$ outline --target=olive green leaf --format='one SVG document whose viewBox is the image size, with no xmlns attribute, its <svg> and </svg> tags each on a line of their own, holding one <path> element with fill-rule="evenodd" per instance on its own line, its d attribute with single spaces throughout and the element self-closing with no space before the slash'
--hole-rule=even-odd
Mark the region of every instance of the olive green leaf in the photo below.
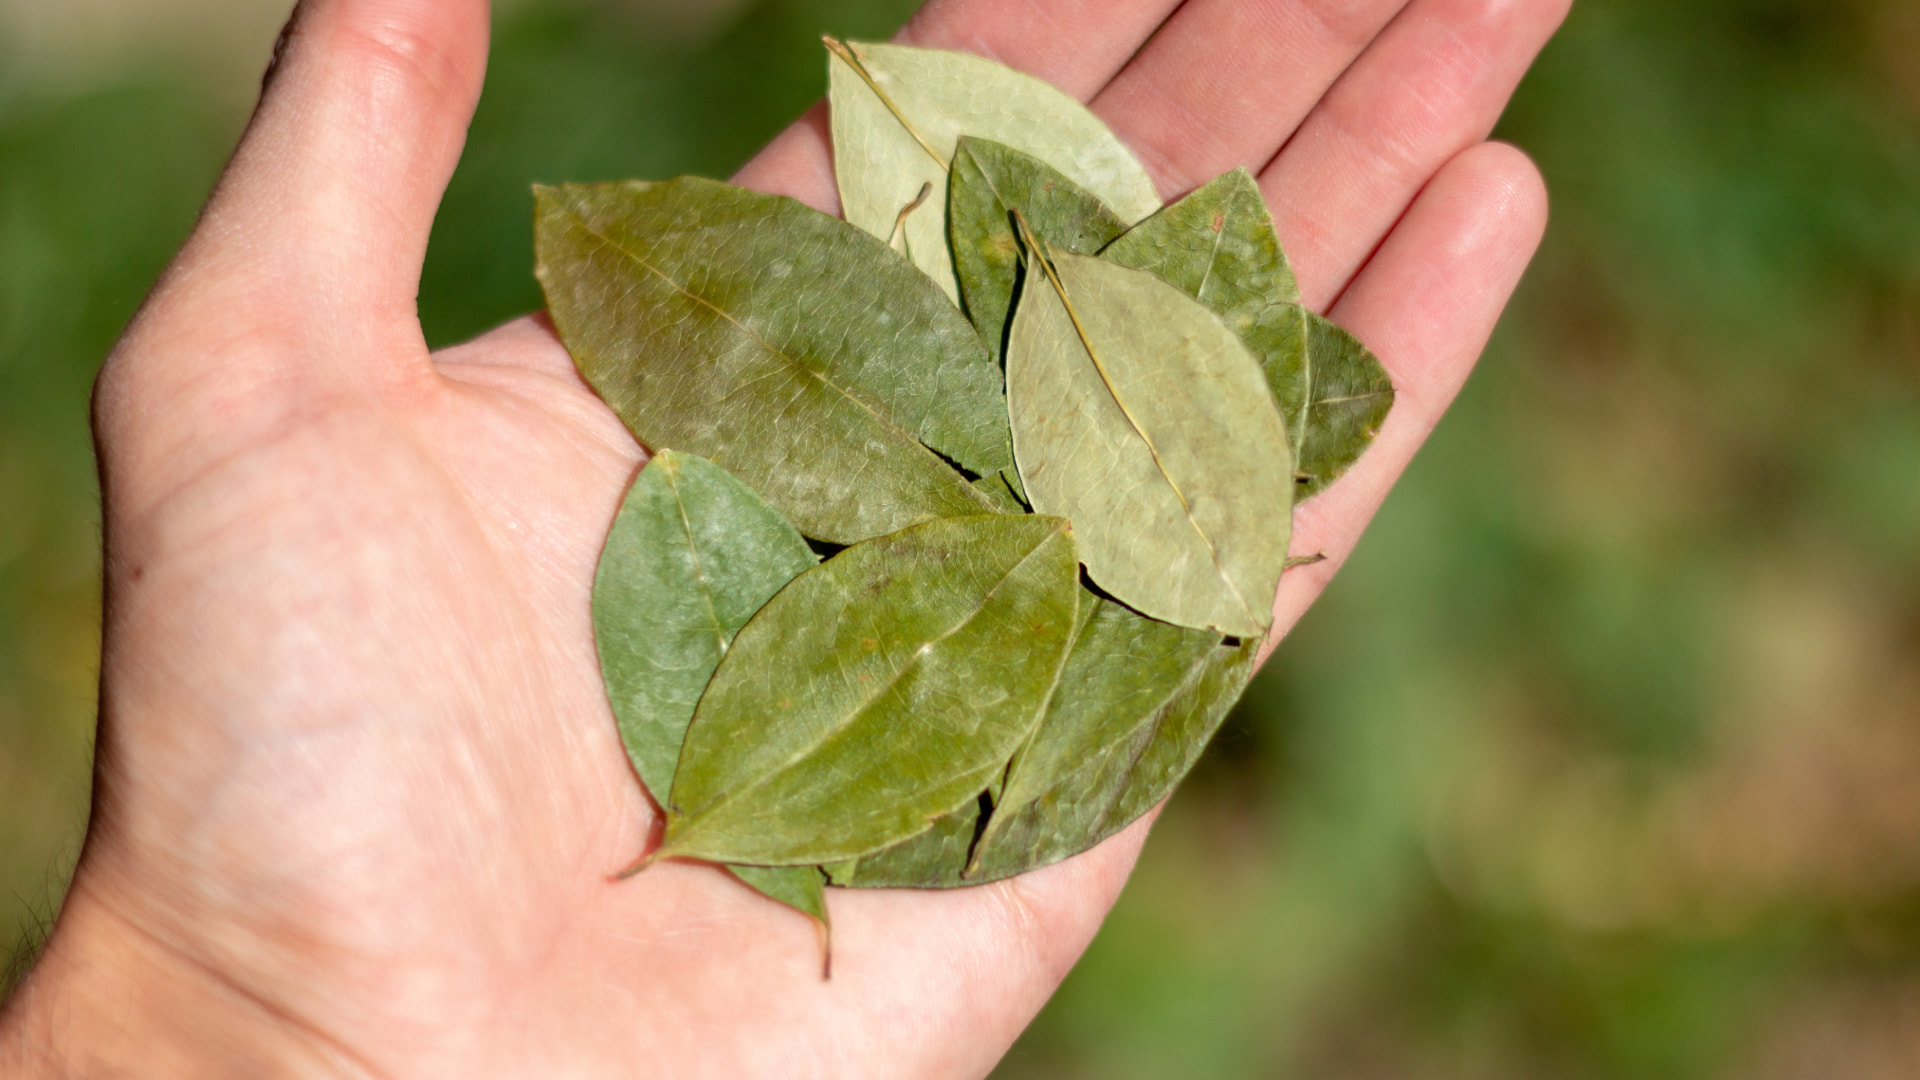
<svg viewBox="0 0 1920 1080">
<path fill-rule="evenodd" d="M 824 893 L 826 879 L 821 868 L 809 866 L 766 867 L 745 865 L 729 865 L 724 868 L 739 880 L 760 893 L 810 916 L 821 926 L 824 935 L 830 924 Z M 828 943 L 823 939 L 823 948 Z"/>
<path fill-rule="evenodd" d="M 696 178 L 664 182 L 537 188 L 537 268 L 555 323 L 583 376 L 648 448 L 670 446 L 707 457 L 753 487 L 808 535 L 844 544 L 891 532 L 928 517 L 985 513 L 990 505 L 941 456 L 980 476 L 1011 465 L 1000 373 L 966 320 L 920 274 L 877 239 L 795 201 Z"/>
<path fill-rule="evenodd" d="M 661 856 L 761 865 L 823 864 L 858 857 L 918 833 L 983 790 L 1037 723 L 1059 677 L 1079 613 L 1078 559 L 1069 523 L 1056 517 L 990 515 L 936 520 L 854 546 L 794 580 L 742 629 L 698 705 L 676 773 Z"/>
<path fill-rule="evenodd" d="M 1192 768 L 1252 677 L 1261 642 L 1222 645 L 1215 634 L 1151 621 L 1113 601 L 1087 596 L 1094 613 L 1079 635 L 1046 715 L 990 796 L 952 812 L 921 834 L 833 871 L 833 883 L 856 888 L 953 888 L 999 880 L 1072 857 L 1126 827 L 1169 795 Z"/>
<path fill-rule="evenodd" d="M 995 880 L 1067 858 L 1113 835 L 1165 798 L 1187 773 L 1249 680 L 1260 641 L 1225 646 L 1217 635 L 1150 620 L 1112 601 L 1103 601 L 1076 644 L 1053 705 L 1031 739 L 1014 758 L 988 824 L 975 845 L 967 880 Z"/>
<path fill-rule="evenodd" d="M 842 885 L 851 878 L 860 860 L 856 858 L 824 864 L 820 869 L 827 879 L 828 884 Z"/>
<path fill-rule="evenodd" d="M 828 869 L 832 884 L 842 887 L 867 888 L 950 888 L 983 883 L 963 877 L 990 800 L 978 797 L 934 822 L 932 827 L 913 837 L 848 863 Z"/>
<path fill-rule="evenodd" d="M 1256 180 L 1242 168 L 1217 178 L 1134 227 L 1099 253 L 1107 259 L 1150 272 L 1199 300 L 1238 333 L 1262 366 L 1285 418 L 1302 485 L 1295 498 L 1303 499 L 1336 480 L 1370 443 L 1392 403 L 1392 386 L 1377 359 L 1343 331 L 1301 307 L 1297 283 Z"/>
<path fill-rule="evenodd" d="M 1017 466 L 1034 511 L 1071 519 L 1091 578 L 1123 603 L 1163 621 L 1249 638 L 1265 637 L 1291 531 L 1292 467 L 1285 429 L 1260 367 L 1234 332 L 1194 299 L 1147 273 L 1104 260 L 1045 250 L 1044 242 L 1024 236 L 1039 252 L 1022 286 L 1007 349 L 1007 381 Z"/>
<path fill-rule="evenodd" d="M 694 707 L 739 630 L 782 587 L 818 561 L 800 534 L 748 487 L 712 463 L 693 455 L 664 449 L 647 464 L 629 490 L 601 554 L 592 597 L 595 636 L 604 678 L 623 742 L 641 778 L 657 802 L 665 803 Z"/>
<path fill-rule="evenodd" d="M 1126 231 L 1126 224 L 1094 196 L 1041 160 L 998 143 L 962 136 L 953 157 L 948 199 L 948 223 L 954 265 L 965 310 L 998 363 L 1023 257 L 1011 213 L 1020 212 L 1034 232 L 1056 248 L 1091 256 Z"/>
<path fill-rule="evenodd" d="M 1131 152 L 1079 102 L 1041 81 L 982 58 L 959 53 L 881 44 L 828 41 L 832 135 L 836 177 L 845 219 L 879 237 L 890 237 L 903 209 L 926 183 L 937 193 L 947 190 L 947 172 L 961 134 L 990 139 L 1042 159 L 1105 202 L 1128 224 L 1141 219 L 1161 206 L 1153 183 Z M 913 259 L 957 304 L 959 295 L 948 247 L 945 200 L 937 196 L 906 217 L 906 245 Z"/>
<path fill-rule="evenodd" d="M 596 644 L 609 697 L 628 756 L 656 802 L 664 803 L 671 786 L 685 732 L 700 696 L 740 627 L 789 581 L 816 563 L 812 550 L 792 526 L 740 481 L 700 457 L 663 450 L 647 464 L 627 493 L 599 559 L 592 600 Z M 746 884 L 823 922 L 826 917 L 819 872 L 806 868 L 741 868 L 732 869 Z"/>
<path fill-rule="evenodd" d="M 973 486 L 987 496 L 997 509 L 1004 513 L 1021 514 L 1030 512 L 1018 494 L 1016 474 L 1011 469 L 973 480 Z"/>
<path fill-rule="evenodd" d="M 1099 254 L 1136 268 L 1149 271 L 1200 300 L 1241 333 L 1256 325 L 1267 307 L 1282 304 L 1299 304 L 1301 299 L 1294 273 L 1281 247 L 1270 213 L 1254 178 L 1244 167 L 1220 176 L 1134 226 Z"/>
<path fill-rule="evenodd" d="M 1297 500 L 1309 498 L 1339 478 L 1376 437 L 1392 407 L 1396 391 L 1378 358 L 1343 327 L 1302 309 L 1308 327 L 1307 352 L 1311 387 L 1298 425 L 1306 432 L 1296 458 Z"/>
<path fill-rule="evenodd" d="M 1259 642 L 1223 646 L 1216 635 L 1149 620 L 1111 601 L 1082 597 L 1095 611 L 1078 638 L 1047 714 L 988 801 L 992 808 L 983 829 L 981 801 L 961 808 L 921 835 L 836 870 L 833 883 L 858 887 L 947 888 L 999 880 L 1078 854 L 1122 829 L 1167 796 L 1189 770 L 1249 681 Z"/>
</svg>

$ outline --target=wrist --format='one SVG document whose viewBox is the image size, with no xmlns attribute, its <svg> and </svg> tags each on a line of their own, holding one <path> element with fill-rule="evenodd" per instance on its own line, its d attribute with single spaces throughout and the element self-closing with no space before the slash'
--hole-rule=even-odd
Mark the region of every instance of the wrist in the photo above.
<svg viewBox="0 0 1920 1080">
<path fill-rule="evenodd" d="M 68 902 L 44 954 L 10 1001 L 0 1008 L 0 1076 L 25 1079 L 134 1075 L 153 1078 L 246 1076 L 333 1077 L 358 1073 L 351 1060 L 313 1032 L 299 1030 L 269 1006 L 207 968 L 181 956 L 76 889 Z"/>
</svg>

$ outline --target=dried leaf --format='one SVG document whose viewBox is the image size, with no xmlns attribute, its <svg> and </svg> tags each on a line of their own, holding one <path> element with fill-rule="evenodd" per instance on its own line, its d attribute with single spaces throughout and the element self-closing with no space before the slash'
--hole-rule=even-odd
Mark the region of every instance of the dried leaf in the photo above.
<svg viewBox="0 0 1920 1080">
<path fill-rule="evenodd" d="M 1037 724 L 1061 671 L 1079 612 L 1077 557 L 1069 524 L 1055 517 L 993 515 L 937 520 L 854 546 L 797 578 L 743 628 L 699 704 L 681 755 L 660 855 L 762 865 L 824 864 L 854 858 L 917 834 L 982 790 Z"/>
<path fill-rule="evenodd" d="M 1150 274 L 1101 260 L 1057 251 L 1026 276 L 1009 340 L 1007 376 L 1016 458 L 1026 493 L 1036 512 L 1070 518 L 1090 577 L 1115 597 L 1151 617 L 1240 637 L 1264 638 L 1291 534 L 1292 470 L 1286 432 L 1260 367 L 1234 332 L 1192 298 Z"/>
<path fill-rule="evenodd" d="M 1295 498 L 1303 500 L 1337 479 L 1368 446 L 1392 404 L 1392 386 L 1379 362 L 1344 331 L 1302 308 L 1295 276 L 1283 252 L 1265 201 L 1253 177 L 1243 169 L 1221 176 L 1134 227 L 1100 253 L 1105 258 L 1152 273 L 1199 300 L 1237 332 L 1262 365 L 1285 419 L 1302 485 Z"/>
<path fill-rule="evenodd" d="M 824 893 L 826 878 L 821 868 L 809 866 L 766 867 L 743 865 L 729 865 L 724 868 L 743 883 L 766 896 L 810 916 L 825 930 L 830 924 Z M 827 943 L 823 938 L 823 949 Z"/>
<path fill-rule="evenodd" d="M 598 565 L 591 605 L 602 671 L 623 742 L 640 776 L 657 802 L 664 804 L 696 704 L 739 629 L 782 587 L 817 561 L 799 532 L 744 484 L 703 458 L 664 449 L 639 473 L 615 519 Z"/>
<path fill-rule="evenodd" d="M 633 183 L 536 189 L 538 270 L 556 324 L 583 375 L 648 448 L 670 446 L 705 456 L 748 483 L 808 535 L 847 544 L 928 518 L 986 512 L 989 504 L 940 455 L 981 476 L 1010 465 L 1000 373 L 963 317 L 884 243 L 795 201 L 691 177 L 657 184 Z"/>
<path fill-rule="evenodd" d="M 1149 271 L 1200 300 L 1242 334 L 1254 327 L 1269 306 L 1301 303 L 1296 278 L 1284 254 L 1263 197 L 1253 176 L 1244 167 L 1220 176 L 1139 223 L 1100 254 L 1129 266 Z"/>
<path fill-rule="evenodd" d="M 835 886 L 859 888 L 952 888 L 982 883 L 962 877 L 988 807 L 988 800 L 979 797 L 935 821 L 931 828 L 913 837 L 833 869 L 829 877 Z"/>
<path fill-rule="evenodd" d="M 1085 597 L 1094 613 L 1077 640 L 1046 717 L 1014 760 L 991 801 L 993 811 L 982 829 L 983 802 L 961 808 L 921 835 L 836 870 L 833 883 L 858 887 L 951 888 L 1009 877 L 1077 854 L 1116 833 L 1165 798 L 1188 772 L 1250 679 L 1259 642 L 1223 646 L 1215 635 L 1149 620 L 1111 601 Z"/>
<path fill-rule="evenodd" d="M 1187 773 L 1250 678 L 1260 641 L 1225 646 L 1216 635 L 1147 619 L 1117 603 L 1103 601 L 1076 644 L 1051 709 L 1026 746 L 1014 757 L 988 825 L 975 845 L 968 881 L 995 880 L 1067 858 L 1113 835 L 1165 798 Z"/>
<path fill-rule="evenodd" d="M 1322 317 L 1302 311 L 1309 328 L 1307 348 L 1311 386 L 1301 426 L 1306 433 L 1295 466 L 1299 485 L 1296 501 L 1313 496 L 1339 478 L 1375 439 L 1392 407 L 1396 391 L 1379 359 L 1345 329 Z"/>
<path fill-rule="evenodd" d="M 1002 471 L 973 481 L 973 486 L 987 497 L 1000 512 L 1012 514 L 1023 514 L 1030 512 L 1016 491 L 1014 475 L 1012 469 Z"/>
<path fill-rule="evenodd" d="M 1012 216 L 1017 210 L 1036 234 L 1055 248 L 1091 256 L 1126 231 L 1126 224 L 1094 196 L 1038 158 L 987 140 L 962 137 L 954 156 L 948 196 L 948 222 L 954 265 L 965 310 L 999 363 L 1023 257 Z"/>
<path fill-rule="evenodd" d="M 845 219 L 881 238 L 890 237 L 902 211 L 925 183 L 944 193 L 958 138 L 964 134 L 990 139 L 1041 159 L 1097 196 L 1130 224 L 1161 206 L 1152 181 L 1128 149 L 1079 102 L 1039 80 L 987 60 L 967 54 L 889 45 L 829 41 L 830 95 L 836 176 Z M 936 197 L 906 218 L 906 244 L 915 262 L 957 303 L 960 298 L 949 253 L 945 201 Z"/>
<path fill-rule="evenodd" d="M 737 632 L 780 588 L 817 562 L 811 548 L 788 522 L 737 479 L 700 457 L 663 450 L 640 472 L 616 516 L 597 568 L 592 603 L 596 642 L 607 691 L 629 757 L 655 801 L 663 804 L 670 789 L 684 736 L 700 696 Z M 744 883 L 823 922 L 826 916 L 819 872 L 806 868 L 734 868 Z"/>
</svg>

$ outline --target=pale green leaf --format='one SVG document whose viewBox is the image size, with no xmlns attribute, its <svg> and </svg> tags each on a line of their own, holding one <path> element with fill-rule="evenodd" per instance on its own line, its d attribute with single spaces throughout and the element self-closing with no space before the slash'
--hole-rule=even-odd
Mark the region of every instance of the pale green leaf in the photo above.
<svg viewBox="0 0 1920 1080">
<path fill-rule="evenodd" d="M 696 178 L 671 181 L 537 189 L 537 267 L 556 326 L 584 376 L 648 448 L 670 446 L 707 457 L 746 482 L 810 536 L 846 544 L 932 517 L 982 513 L 989 505 L 940 455 L 981 476 L 1010 465 L 1000 373 L 966 320 L 918 273 L 881 241 L 797 202 Z"/>
<path fill-rule="evenodd" d="M 698 456 L 663 450 L 639 473 L 615 519 L 599 561 L 592 599 L 596 643 L 609 696 L 627 752 L 655 801 L 664 805 L 695 705 L 739 629 L 783 586 L 817 562 L 802 536 L 747 486 Z"/>
<path fill-rule="evenodd" d="M 1153 182 L 1129 150 L 1082 104 L 1039 80 L 987 60 L 966 54 L 893 45 L 830 42 L 830 98 L 835 171 L 845 219 L 883 239 L 891 236 L 902 212 L 926 183 L 938 194 L 947 190 L 947 174 L 960 135 L 983 137 L 1037 157 L 1087 189 L 1130 224 L 1161 206 Z M 946 201 L 936 196 L 906 217 L 905 245 L 915 261 L 957 303 L 960 298 L 947 245 Z"/>
<path fill-rule="evenodd" d="M 1053 251 L 1050 273 L 1030 272 L 1025 279 L 1009 339 L 1007 376 L 1016 458 L 1026 493 L 1036 512 L 1070 518 L 1090 577 L 1115 597 L 1152 618 L 1241 637 L 1264 638 L 1291 531 L 1292 467 L 1285 429 L 1262 370 L 1235 333 L 1198 302 L 1152 275 L 1103 260 Z"/>
<path fill-rule="evenodd" d="M 990 141 L 963 136 L 954 155 L 948 198 L 949 229 L 954 264 L 965 309 L 994 357 L 999 362 L 1023 258 L 1012 214 L 1020 213 L 1034 233 L 1056 248 L 1091 256 L 1126 231 L 1126 224 L 1090 193 L 1039 159 Z"/>
<path fill-rule="evenodd" d="M 661 855 L 760 865 L 822 864 L 857 857 L 919 833 L 981 791 L 1036 725 L 1057 681 L 1079 613 L 1078 561 L 1069 525 L 1056 517 L 993 515 L 937 520 L 849 548 L 791 583 L 743 628 L 699 704 L 681 755 Z"/>
<path fill-rule="evenodd" d="M 1301 483 L 1296 500 L 1318 492 L 1344 472 L 1372 440 L 1392 403 L 1392 386 L 1379 362 L 1348 334 L 1299 306 L 1300 294 L 1263 197 L 1253 177 L 1243 169 L 1223 175 L 1135 226 L 1101 252 L 1104 258 L 1150 272 L 1199 300 L 1236 331 L 1261 363 L 1285 419 Z"/>
<path fill-rule="evenodd" d="M 740 627 L 789 581 L 817 562 L 811 548 L 790 524 L 736 478 L 701 457 L 663 450 L 648 463 L 630 488 L 601 552 L 592 599 L 596 643 L 609 698 L 630 760 L 656 801 L 663 804 L 669 793 L 685 732 L 700 696 Z M 826 919 L 819 872 L 806 868 L 742 868 L 733 870 L 748 885 L 821 921 Z"/>
</svg>

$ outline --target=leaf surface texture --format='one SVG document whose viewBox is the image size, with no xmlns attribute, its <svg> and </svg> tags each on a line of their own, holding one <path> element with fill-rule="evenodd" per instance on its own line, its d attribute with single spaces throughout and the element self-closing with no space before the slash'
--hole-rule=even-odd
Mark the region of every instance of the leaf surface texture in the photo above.
<svg viewBox="0 0 1920 1080">
<path fill-rule="evenodd" d="M 1235 333 L 1198 302 L 1152 275 L 1103 260 L 1054 251 L 1051 273 L 1027 274 L 1009 338 L 1007 376 L 1016 458 L 1024 489 L 1036 512 L 1072 519 L 1085 564 L 1093 580 L 1130 607 L 1164 621 L 1247 638 L 1264 638 L 1290 538 L 1292 483 L 1286 432 L 1262 371 Z"/>
<path fill-rule="evenodd" d="M 746 482 L 810 536 L 845 544 L 897 530 L 921 519 L 984 512 L 988 504 L 942 456 L 981 476 L 1010 465 L 1000 373 L 965 319 L 884 243 L 795 201 L 693 177 L 673 181 L 545 188 L 537 190 L 537 267 L 556 326 L 584 377 L 648 448 L 672 447 L 705 456 Z"/>
<path fill-rule="evenodd" d="M 1302 307 L 1295 276 L 1285 256 L 1265 201 L 1253 177 L 1243 169 L 1221 176 L 1135 226 L 1100 253 L 1108 259 L 1152 273 L 1200 301 L 1237 332 L 1261 364 L 1282 410 L 1301 483 L 1296 500 L 1315 494 L 1343 474 L 1372 441 L 1393 402 L 1392 385 L 1379 361 L 1345 331 Z"/>
<path fill-rule="evenodd" d="M 665 449 L 648 462 L 628 491 L 601 554 L 592 595 L 595 636 L 604 680 L 624 747 L 648 791 L 663 805 L 671 787 L 684 736 L 700 696 L 740 627 L 791 579 L 815 565 L 815 555 L 796 529 L 745 485 L 705 459 Z M 732 868 L 744 883 L 823 922 L 826 917 L 820 874 L 809 868 Z"/>
<path fill-rule="evenodd" d="M 948 888 L 999 880 L 1076 855 L 1126 827 L 1166 797 L 1191 768 L 1250 679 L 1259 643 L 1221 644 L 1218 636 L 1147 619 L 1114 602 L 1087 596 L 1094 613 L 1077 640 L 1047 714 L 994 793 L 992 814 L 983 827 L 979 804 L 965 806 L 916 837 L 865 858 L 835 881 L 857 887 Z"/>
<path fill-rule="evenodd" d="M 1125 145 L 1079 102 L 1042 81 L 984 59 L 962 53 L 880 44 L 830 42 L 830 103 L 836 177 L 845 219 L 880 238 L 892 237 L 901 213 L 927 184 L 944 193 L 959 136 L 972 135 L 1006 145 L 1044 161 L 1102 200 L 1129 224 L 1159 209 L 1160 201 L 1150 177 Z M 957 303 L 960 296 L 949 251 L 945 199 L 936 196 L 907 215 L 904 242 L 914 261 Z"/>
<path fill-rule="evenodd" d="M 857 857 L 917 834 L 982 790 L 1037 724 L 1060 674 L 1079 613 L 1077 555 L 1069 525 L 1056 517 L 991 515 L 937 520 L 851 547 L 796 579 L 744 627 L 700 702 L 675 776 L 663 853 L 718 861 L 774 865 L 825 864 Z"/>
<path fill-rule="evenodd" d="M 962 137 L 954 156 L 949 191 L 949 228 L 954 264 L 965 310 L 998 363 L 1022 266 L 1022 253 L 1012 214 L 1019 211 L 1033 232 L 1058 249 L 1092 256 L 1126 231 L 1126 224 L 1096 197 L 1041 160 L 991 141 Z"/>
</svg>

